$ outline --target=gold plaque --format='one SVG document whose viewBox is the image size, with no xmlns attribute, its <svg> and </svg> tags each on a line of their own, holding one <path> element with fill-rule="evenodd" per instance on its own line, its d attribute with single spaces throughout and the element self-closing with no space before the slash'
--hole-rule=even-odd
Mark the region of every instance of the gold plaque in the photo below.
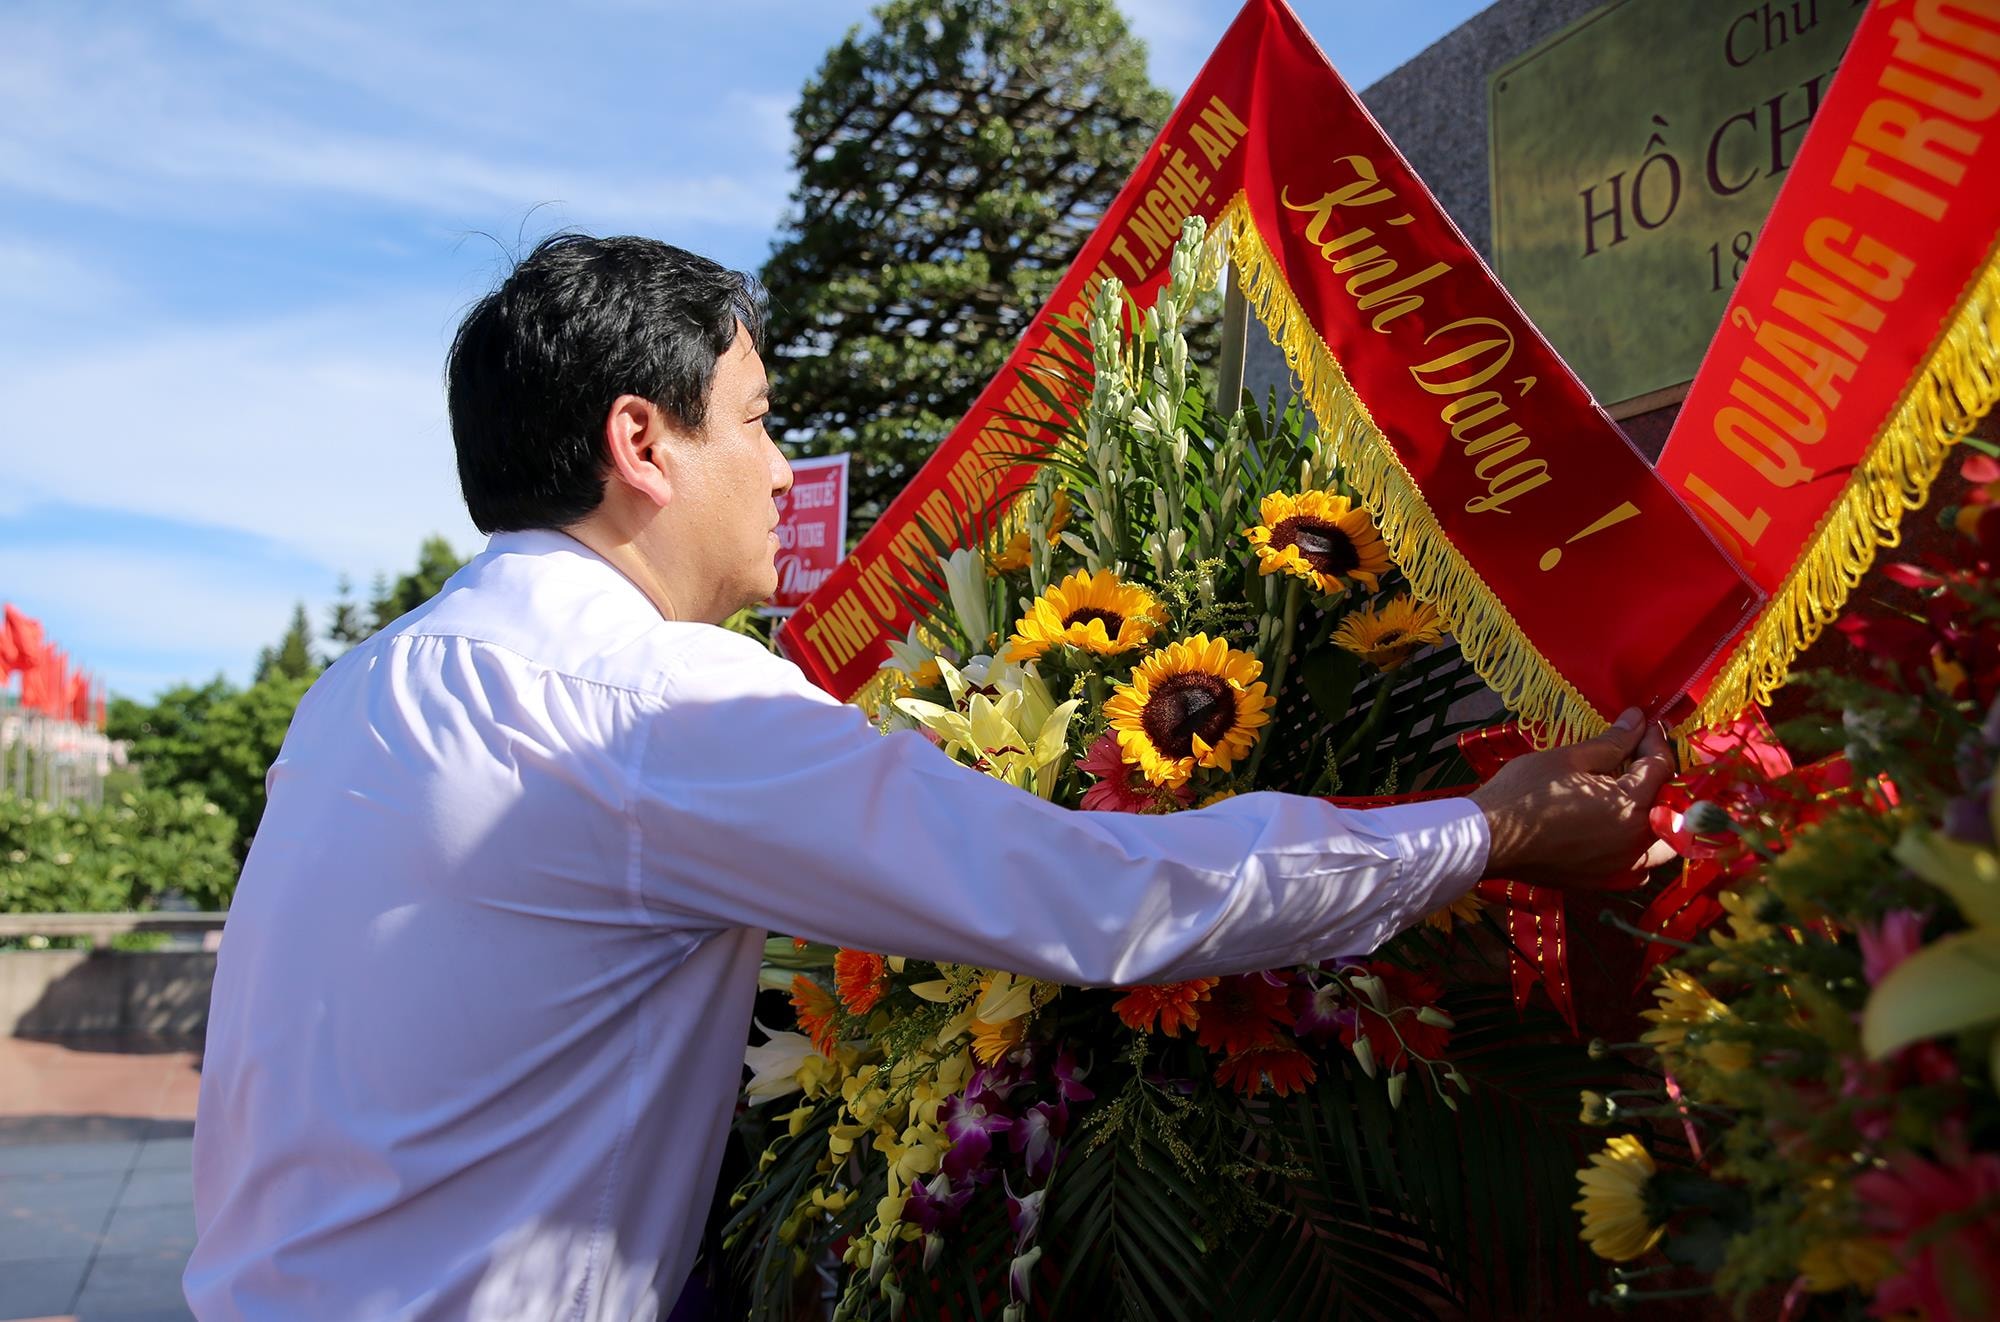
<svg viewBox="0 0 2000 1322">
<path fill-rule="evenodd" d="M 1614 0 L 1491 75 L 1489 82 L 1489 160 L 1495 264 L 1503 283 L 1601 402 L 1614 407 L 1690 381 L 1722 315 L 1728 296 L 1866 5 L 1857 0 Z"/>
</svg>

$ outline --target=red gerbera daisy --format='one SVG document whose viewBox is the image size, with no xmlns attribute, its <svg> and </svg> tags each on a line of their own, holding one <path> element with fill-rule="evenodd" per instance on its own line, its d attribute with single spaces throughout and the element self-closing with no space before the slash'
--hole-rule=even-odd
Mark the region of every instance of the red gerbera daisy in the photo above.
<svg viewBox="0 0 2000 1322">
<path fill-rule="evenodd" d="M 1183 1028 L 1196 1025 L 1200 1018 L 1199 1003 L 1206 999 L 1219 980 L 1213 978 L 1198 978 L 1172 984 L 1142 986 L 1129 989 L 1113 1006 L 1114 1013 L 1129 1027 L 1138 1031 L 1150 1031 L 1156 1018 L 1159 1022 L 1159 1031 L 1168 1036 L 1178 1036 Z"/>
<path fill-rule="evenodd" d="M 1235 975 L 1221 979 L 1197 1027 L 1197 1039 L 1203 1047 L 1228 1056 L 1275 1041 L 1279 1022 L 1287 1020 L 1288 986 L 1264 974 Z"/>
<path fill-rule="evenodd" d="M 1194 798 L 1193 786 L 1185 785 L 1173 790 L 1160 790 L 1150 785 L 1135 767 L 1125 762 L 1115 734 L 1107 733 L 1099 738 L 1076 764 L 1077 769 L 1101 778 L 1085 790 L 1080 806 L 1085 810 L 1136 813 L 1157 813 L 1191 805 Z"/>
<path fill-rule="evenodd" d="M 1259 1093 L 1267 1081 L 1276 1096 L 1283 1097 L 1302 1090 L 1317 1077 L 1311 1058 L 1294 1046 L 1275 1039 L 1272 1044 L 1253 1048 L 1227 1057 L 1217 1069 L 1215 1075 L 1216 1084 L 1231 1086 L 1242 1096 L 1253 1097 Z"/>
<path fill-rule="evenodd" d="M 835 1024 L 838 1009 L 831 995 L 807 975 L 801 973 L 795 975 L 791 985 L 791 1000 L 799 1026 L 822 1054 L 831 1057 L 837 1045 Z"/>
<path fill-rule="evenodd" d="M 1365 970 L 1383 981 L 1388 1014 L 1378 1011 L 1367 997 L 1358 995 L 1355 1022 L 1340 1028 L 1342 1042 L 1351 1048 L 1358 1033 L 1365 1035 L 1376 1060 L 1391 1073 L 1405 1067 L 1408 1051 L 1432 1060 L 1442 1059 L 1449 1041 L 1449 1029 L 1421 1021 L 1415 1011 L 1435 1004 L 1441 994 L 1441 986 L 1415 973 L 1387 962 L 1373 961 L 1365 965 Z"/>
<path fill-rule="evenodd" d="M 879 1003 L 888 990 L 889 982 L 885 956 L 842 948 L 835 954 L 834 965 L 835 981 L 841 1003 L 850 1014 L 865 1015 Z"/>
</svg>

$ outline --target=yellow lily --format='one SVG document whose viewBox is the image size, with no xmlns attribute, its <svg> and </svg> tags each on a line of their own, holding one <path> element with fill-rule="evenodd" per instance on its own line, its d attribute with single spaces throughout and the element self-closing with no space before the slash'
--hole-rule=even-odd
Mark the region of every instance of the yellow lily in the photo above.
<svg viewBox="0 0 2000 1322">
<path fill-rule="evenodd" d="M 997 778 L 1047 798 L 1053 794 L 1067 748 L 1067 729 L 1082 700 L 1076 698 L 1057 706 L 1048 703 L 1047 689 L 1029 667 L 996 667 L 991 677 L 1009 685 L 997 699 L 973 686 L 959 669 L 939 658 L 938 664 L 956 704 L 952 708 L 914 698 L 897 698 L 895 707 L 941 737 L 949 754 Z"/>
</svg>

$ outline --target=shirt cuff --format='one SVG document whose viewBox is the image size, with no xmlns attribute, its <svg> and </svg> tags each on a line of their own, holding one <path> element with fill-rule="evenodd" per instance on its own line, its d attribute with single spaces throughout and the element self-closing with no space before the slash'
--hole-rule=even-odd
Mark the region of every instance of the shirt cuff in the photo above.
<svg viewBox="0 0 2000 1322">
<path fill-rule="evenodd" d="M 1372 828 L 1397 841 L 1402 860 L 1397 897 L 1404 914 L 1399 928 L 1452 903 L 1469 893 L 1484 875 L 1490 851 L 1490 831 L 1483 811 L 1468 798 L 1451 798 L 1372 809 L 1368 814 Z"/>
</svg>

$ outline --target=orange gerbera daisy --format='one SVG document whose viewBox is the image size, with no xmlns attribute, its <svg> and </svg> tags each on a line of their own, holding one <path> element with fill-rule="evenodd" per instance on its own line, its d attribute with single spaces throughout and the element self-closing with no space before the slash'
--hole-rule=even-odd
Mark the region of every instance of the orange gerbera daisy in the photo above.
<svg viewBox="0 0 2000 1322">
<path fill-rule="evenodd" d="M 982 1065 L 994 1065 L 1005 1055 L 1019 1045 L 1025 1036 L 1026 1019 L 1018 1017 L 996 1023 L 974 1020 L 969 1027 L 973 1037 L 972 1050 L 975 1059 Z"/>
<path fill-rule="evenodd" d="M 833 1055 L 838 1042 L 835 1022 L 838 1016 L 838 1009 L 832 996 L 822 986 L 801 972 L 795 975 L 791 985 L 791 1001 L 799 1025 L 821 1054 L 829 1057 Z"/>
<path fill-rule="evenodd" d="M 1252 1049 L 1272 1045 L 1277 1039 L 1277 1022 L 1288 1013 L 1289 995 L 1286 985 L 1273 983 L 1263 974 L 1235 975 L 1221 979 L 1197 1028 L 1197 1039 L 1204 1048 L 1230 1056 Z"/>
<path fill-rule="evenodd" d="M 1301 1091 L 1317 1077 L 1311 1058 L 1294 1046 L 1279 1041 L 1269 1045 L 1257 1047 L 1228 1056 L 1215 1072 L 1215 1083 L 1232 1087 L 1242 1096 L 1253 1097 L 1261 1091 L 1267 1081 L 1275 1096 L 1282 1097 Z"/>
<path fill-rule="evenodd" d="M 1217 978 L 1205 977 L 1164 985 L 1150 985 L 1131 988 L 1113 1006 L 1114 1013 L 1129 1027 L 1137 1031 L 1151 1031 L 1157 1017 L 1160 1032 L 1168 1036 L 1178 1036 L 1183 1028 L 1194 1026 L 1200 1019 L 1199 1004 L 1206 999 L 1218 982 Z"/>
<path fill-rule="evenodd" d="M 889 985 L 886 961 L 882 955 L 842 948 L 837 952 L 834 961 L 835 980 L 841 1003 L 850 1014 L 865 1015 L 878 1004 L 886 993 Z"/>
</svg>

